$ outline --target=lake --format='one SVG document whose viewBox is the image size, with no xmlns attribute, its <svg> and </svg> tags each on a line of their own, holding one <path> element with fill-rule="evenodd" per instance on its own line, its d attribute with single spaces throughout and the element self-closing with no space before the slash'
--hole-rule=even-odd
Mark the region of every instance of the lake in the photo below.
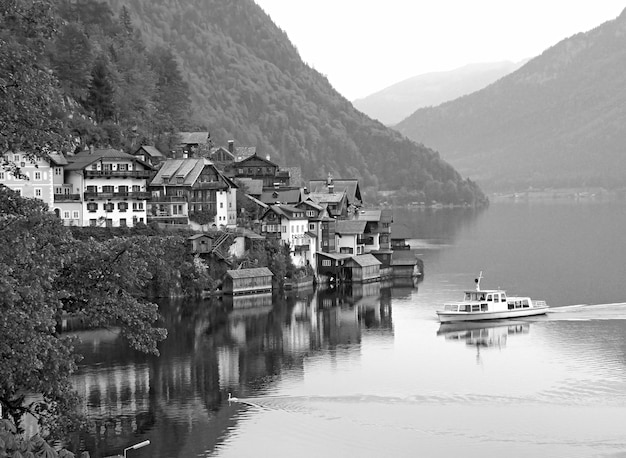
<svg viewBox="0 0 626 458">
<path fill-rule="evenodd" d="M 486 209 L 395 210 L 395 223 L 408 225 L 415 237 L 408 242 L 425 262 L 425 277 L 416 285 L 381 283 L 273 297 L 217 302 L 163 301 L 162 311 L 169 334 L 157 359 L 130 351 L 109 331 L 80 332 L 85 358 L 74 382 L 96 427 L 80 441 L 96 457 L 121 454 L 125 447 L 150 439 L 149 446 L 128 451 L 127 457 L 273 457 L 484 456 L 626 457 L 626 267 L 626 202 L 553 200 L 547 201 L 494 203 Z M 472 289 L 481 270 L 483 288 L 503 287 L 508 292 L 545 300 L 556 309 L 544 317 L 471 326 L 441 327 L 434 312 L 444 301 L 459 298 L 464 289 Z M 228 402 L 229 393 L 238 400 Z"/>
</svg>

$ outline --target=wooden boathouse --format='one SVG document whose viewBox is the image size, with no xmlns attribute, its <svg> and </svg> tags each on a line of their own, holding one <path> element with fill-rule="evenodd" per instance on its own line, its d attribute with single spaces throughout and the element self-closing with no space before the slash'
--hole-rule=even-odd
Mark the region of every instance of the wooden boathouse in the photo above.
<svg viewBox="0 0 626 458">
<path fill-rule="evenodd" d="M 222 290 L 224 294 L 234 295 L 258 293 L 268 292 L 272 292 L 272 281 L 273 273 L 266 267 L 255 268 L 231 270 L 227 270 L 223 281 Z"/>
<path fill-rule="evenodd" d="M 346 280 L 353 282 L 363 282 L 380 281 L 380 268 L 381 262 L 376 257 L 371 254 L 364 254 L 352 257 L 345 262 L 344 268 L 346 271 Z"/>
</svg>

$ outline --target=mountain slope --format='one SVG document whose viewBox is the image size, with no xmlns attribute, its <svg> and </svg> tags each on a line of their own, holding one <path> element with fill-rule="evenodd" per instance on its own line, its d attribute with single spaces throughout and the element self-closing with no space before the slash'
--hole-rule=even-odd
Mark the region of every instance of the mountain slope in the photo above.
<svg viewBox="0 0 626 458">
<path fill-rule="evenodd" d="M 624 186 L 626 182 L 626 128 L 626 10 L 619 17 L 588 32 L 575 35 L 550 48 L 515 72 L 480 91 L 436 107 L 421 109 L 396 126 L 398 130 L 413 139 L 435 148 L 460 171 L 477 179 L 483 188 L 491 190 L 522 189 L 532 186 Z"/>
<path fill-rule="evenodd" d="M 474 202 L 484 196 L 473 182 L 463 178 L 435 152 L 411 141 L 362 114 L 332 88 L 326 78 L 303 63 L 298 53 L 287 37 L 252 0 L 189 0 L 182 2 L 163 0 L 136 0 L 126 5 L 136 27 L 140 29 L 144 40 L 150 45 L 165 45 L 174 50 L 191 91 L 196 119 L 209 130 L 215 144 L 224 144 L 234 138 L 239 145 L 255 145 L 259 153 L 284 166 L 300 166 L 305 178 L 323 178 L 330 172 L 336 177 L 353 177 L 361 179 L 364 187 L 372 189 L 408 189 L 421 192 L 426 199 L 460 202 Z M 108 0 L 114 11 L 119 11 L 122 6 L 121 0 Z"/>
<path fill-rule="evenodd" d="M 382 90 L 363 98 L 352 101 L 355 107 L 369 116 L 387 125 L 392 125 L 401 121 L 420 108 L 430 106 L 435 106 L 481 89 L 520 67 L 523 63 L 514 63 L 506 62 L 482 63 L 470 64 L 450 71 L 429 73 L 418 75 L 392 85 Z"/>
</svg>

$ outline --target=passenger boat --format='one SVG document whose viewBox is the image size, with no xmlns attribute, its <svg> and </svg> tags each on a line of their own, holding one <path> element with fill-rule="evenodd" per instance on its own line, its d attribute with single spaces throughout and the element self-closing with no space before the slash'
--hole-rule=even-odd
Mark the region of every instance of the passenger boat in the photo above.
<svg viewBox="0 0 626 458">
<path fill-rule="evenodd" d="M 517 318 L 546 314 L 549 308 L 545 301 L 539 300 L 533 300 L 529 297 L 507 297 L 506 292 L 500 289 L 488 290 L 479 288 L 482 272 L 475 281 L 476 285 L 476 290 L 465 291 L 463 301 L 444 303 L 444 310 L 438 310 L 437 314 L 441 323 L 445 323 L 465 321 L 475 321 Z"/>
</svg>

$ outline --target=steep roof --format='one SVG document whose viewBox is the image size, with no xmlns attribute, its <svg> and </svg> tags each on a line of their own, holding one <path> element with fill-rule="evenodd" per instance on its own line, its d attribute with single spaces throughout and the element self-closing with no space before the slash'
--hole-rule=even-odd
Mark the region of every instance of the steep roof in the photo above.
<svg viewBox="0 0 626 458">
<path fill-rule="evenodd" d="M 370 210 L 361 210 L 357 213 L 354 214 L 353 219 L 357 219 L 360 220 L 374 222 L 372 221 L 379 222 L 381 219 L 381 210 L 376 210 L 372 209 Z"/>
<path fill-rule="evenodd" d="M 47 154 L 52 163 L 53 162 L 56 165 L 68 165 L 69 163 L 65 156 L 61 153 L 55 152 L 50 152 Z"/>
<path fill-rule="evenodd" d="M 137 155 L 137 154 L 140 150 L 144 150 L 147 154 L 153 157 L 163 158 L 164 156 L 156 147 L 148 145 L 141 145 L 135 152 L 134 154 Z"/>
<path fill-rule="evenodd" d="M 367 221 L 349 220 L 338 220 L 336 223 L 335 233 L 340 234 L 363 234 L 367 223 Z"/>
<path fill-rule="evenodd" d="M 238 159 L 239 155 L 239 151 L 238 150 L 243 147 L 237 147 L 236 150 L 237 161 L 237 165 L 245 165 L 246 162 L 253 160 L 259 160 L 271 166 L 277 167 L 279 166 L 268 159 L 267 159 L 260 156 L 255 152 L 251 155 L 240 160 Z"/>
<path fill-rule="evenodd" d="M 97 149 L 92 151 L 88 150 L 83 151 L 67 158 L 69 163 L 64 169 L 71 171 L 78 170 L 82 170 L 94 163 L 100 160 L 106 159 L 111 160 L 120 160 L 137 161 L 149 167 L 149 165 L 137 160 L 139 159 L 134 156 L 114 149 Z"/>
<path fill-rule="evenodd" d="M 224 187 L 237 187 L 236 184 L 217 169 L 212 162 L 204 158 L 190 158 L 186 159 L 169 159 L 164 162 L 150 184 L 150 186 L 191 186 L 195 184 L 205 167 L 210 167 L 214 170 L 218 177 L 222 179 Z M 182 182 L 179 182 L 178 178 L 182 178 Z"/>
<path fill-rule="evenodd" d="M 280 203 L 283 204 L 292 204 L 294 205 L 300 203 L 302 199 L 302 193 L 300 189 L 276 189 L 274 190 L 264 190 L 261 194 L 260 200 L 268 204 Z"/>
<path fill-rule="evenodd" d="M 335 192 L 341 192 L 345 190 L 349 203 L 361 203 L 362 199 L 358 179 L 332 179 L 331 182 L 334 187 Z M 328 192 L 328 179 L 320 180 L 320 179 L 309 181 L 309 190 L 312 192 Z"/>
<path fill-rule="evenodd" d="M 246 178 L 236 178 L 233 180 L 237 183 L 242 183 L 247 189 L 248 194 L 257 196 L 261 196 L 263 189 L 263 181 L 258 179 Z"/>
<path fill-rule="evenodd" d="M 289 220 L 299 219 L 306 220 L 307 218 L 303 210 L 289 205 L 284 205 L 270 205 L 266 212 L 261 216 L 262 220 L 268 212 L 273 212 Z M 304 216 L 295 216 L 295 214 L 301 214 Z"/>
<path fill-rule="evenodd" d="M 252 156 L 256 155 L 256 147 L 252 146 L 234 146 L 234 159 L 236 162 L 240 162 Z"/>
<path fill-rule="evenodd" d="M 345 197 L 345 191 L 340 193 L 316 192 L 312 192 L 307 195 L 314 201 L 320 203 L 338 203 L 342 201 Z"/>
<path fill-rule="evenodd" d="M 248 278 L 252 278 L 262 276 L 273 276 L 273 273 L 266 267 L 262 267 L 258 268 L 241 269 L 233 270 L 227 270 L 227 275 L 234 279 Z"/>
</svg>

